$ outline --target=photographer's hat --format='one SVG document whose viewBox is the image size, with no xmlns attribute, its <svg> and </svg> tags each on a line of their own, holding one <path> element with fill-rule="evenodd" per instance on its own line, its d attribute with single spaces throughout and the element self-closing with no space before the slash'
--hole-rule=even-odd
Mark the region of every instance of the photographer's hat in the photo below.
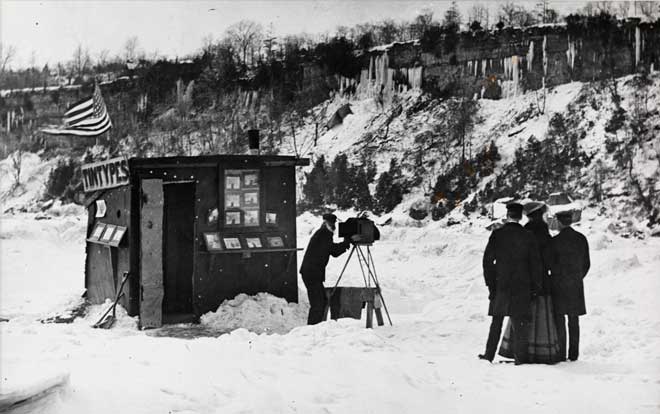
<svg viewBox="0 0 660 414">
<path fill-rule="evenodd" d="M 331 223 L 336 223 L 337 219 L 337 216 L 331 213 L 327 213 L 322 215 L 322 217 L 324 221 L 327 221 Z"/>
</svg>

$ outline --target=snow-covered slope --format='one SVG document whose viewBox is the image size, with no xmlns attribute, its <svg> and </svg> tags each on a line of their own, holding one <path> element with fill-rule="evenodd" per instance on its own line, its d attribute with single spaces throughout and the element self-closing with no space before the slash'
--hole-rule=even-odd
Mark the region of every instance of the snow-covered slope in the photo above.
<svg viewBox="0 0 660 414">
<path fill-rule="evenodd" d="M 548 191 L 570 191 L 575 198 L 582 198 L 585 204 L 594 201 L 593 189 L 597 184 L 606 208 L 615 221 L 630 216 L 647 217 L 650 212 L 641 208 L 640 197 L 633 180 L 640 184 L 642 193 L 653 203 L 660 191 L 660 72 L 649 75 L 649 85 L 639 88 L 639 76 L 633 75 L 607 82 L 590 84 L 577 82 L 561 85 L 545 91 L 532 91 L 512 98 L 497 100 L 478 100 L 474 128 L 467 136 L 467 158 L 473 157 L 492 142 L 496 145 L 501 159 L 497 162 L 494 174 L 480 178 L 468 200 L 486 184 L 507 173 L 514 164 L 516 150 L 527 146 L 531 137 L 540 142 L 546 139 L 553 117 L 559 115 L 569 131 L 577 136 L 577 151 L 583 156 L 583 163 L 572 180 Z M 297 140 L 299 152 L 314 159 L 322 155 L 330 162 L 337 154 L 344 153 L 356 164 L 366 158 L 375 160 L 379 174 L 387 169 L 391 158 L 397 159 L 409 181 L 420 183 L 406 189 L 410 192 L 398 210 L 405 213 L 412 203 L 422 198 L 429 199 L 438 175 L 443 174 L 460 162 L 462 150 L 460 142 L 447 138 L 447 129 L 451 127 L 449 101 L 433 100 L 417 91 L 408 91 L 383 108 L 372 99 L 350 99 L 338 96 L 323 105 L 329 117 L 342 105 L 349 103 L 353 113 L 345 118 L 343 123 L 323 132 L 314 146 L 315 126 L 310 122 L 299 133 Z M 632 140 L 636 133 L 632 126 L 633 120 L 640 110 L 639 103 L 643 101 L 642 119 L 647 132 Z M 620 106 L 625 118 L 614 130 L 606 128 L 613 120 L 617 107 L 614 101 L 614 94 L 620 97 Z M 569 144 L 569 136 L 559 136 L 558 145 Z M 632 160 L 629 167 L 623 164 L 629 155 Z"/>
</svg>

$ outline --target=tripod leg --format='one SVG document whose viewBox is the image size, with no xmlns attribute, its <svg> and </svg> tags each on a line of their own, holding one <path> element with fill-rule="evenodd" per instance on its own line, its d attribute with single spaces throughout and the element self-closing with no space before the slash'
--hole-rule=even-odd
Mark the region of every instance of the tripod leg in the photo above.
<svg viewBox="0 0 660 414">
<path fill-rule="evenodd" d="M 334 285 L 332 290 L 328 298 L 328 300 L 331 298 L 335 291 L 346 269 L 348 264 L 356 249 L 356 247 L 354 244 L 353 248 L 349 254 L 349 255 L 335 284 Z"/>
<path fill-rule="evenodd" d="M 364 255 L 360 247 L 356 245 L 356 246 L 358 253 L 358 259 L 364 283 L 365 283 L 365 287 L 369 287 L 370 285 L 370 279 L 367 273 L 365 273 L 365 266 L 367 269 L 367 271 L 369 271 L 369 267 L 367 262 L 364 259 Z"/>
<path fill-rule="evenodd" d="M 369 264 L 368 268 L 370 276 L 373 278 L 376 288 L 384 309 L 390 325 L 392 325 L 392 323 L 387 306 L 384 299 L 376 274 L 375 265 L 371 251 L 367 245 L 367 253 L 368 257 L 364 259 Z M 372 271 L 373 268 L 373 273 Z"/>
</svg>

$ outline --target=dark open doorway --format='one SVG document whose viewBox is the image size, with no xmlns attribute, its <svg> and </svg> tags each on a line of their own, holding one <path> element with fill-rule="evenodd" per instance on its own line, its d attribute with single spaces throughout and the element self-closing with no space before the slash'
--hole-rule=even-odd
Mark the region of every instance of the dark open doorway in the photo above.
<svg viewBox="0 0 660 414">
<path fill-rule="evenodd" d="M 164 294 L 162 307 L 163 313 L 163 319 L 165 323 L 174 323 L 188 321 L 193 319 L 192 296 L 194 234 L 194 225 L 195 185 L 191 183 L 166 183 L 163 187 L 164 198 L 163 237 Z"/>
</svg>

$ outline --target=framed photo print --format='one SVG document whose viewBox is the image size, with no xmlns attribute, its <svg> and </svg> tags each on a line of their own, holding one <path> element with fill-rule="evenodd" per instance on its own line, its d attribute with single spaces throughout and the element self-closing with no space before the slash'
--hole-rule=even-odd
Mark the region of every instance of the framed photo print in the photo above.
<svg viewBox="0 0 660 414">
<path fill-rule="evenodd" d="M 244 205 L 247 206 L 257 206 L 258 204 L 258 192 L 246 192 L 242 195 L 244 196 Z"/>
<path fill-rule="evenodd" d="M 105 230 L 106 224 L 98 222 L 95 226 L 89 238 L 90 241 L 98 241 Z"/>
<path fill-rule="evenodd" d="M 240 194 L 226 194 L 225 197 L 225 208 L 239 208 L 240 206 Z"/>
<path fill-rule="evenodd" d="M 282 238 L 279 236 L 269 236 L 268 238 L 267 236 L 268 247 L 275 248 L 283 248 L 284 244 Z"/>
<path fill-rule="evenodd" d="M 277 223 L 277 214 L 272 212 L 267 212 L 266 214 L 266 218 L 265 220 L 266 224 L 271 225 L 276 225 Z"/>
<path fill-rule="evenodd" d="M 244 225 L 247 226 L 258 226 L 259 224 L 259 211 L 257 210 L 245 210 L 245 221 Z"/>
<path fill-rule="evenodd" d="M 241 212 L 239 211 L 229 211 L 225 212 L 225 225 L 241 225 Z"/>
<path fill-rule="evenodd" d="M 119 245 L 127 229 L 126 227 L 121 226 L 117 226 L 113 236 L 110 242 L 111 245 L 115 246 L 115 247 Z"/>
<path fill-rule="evenodd" d="M 106 224 L 105 230 L 101 236 L 99 240 L 100 241 L 104 243 L 109 243 L 112 239 L 113 234 L 117 226 L 108 224 L 107 226 Z"/>
<path fill-rule="evenodd" d="M 238 190 L 241 188 L 240 183 L 241 181 L 240 176 L 236 175 L 226 175 L 225 180 L 225 188 L 231 190 Z"/>
<path fill-rule="evenodd" d="M 258 187 L 258 172 L 256 171 L 246 171 L 244 175 L 243 174 L 244 182 L 244 186 L 247 187 Z"/>
<path fill-rule="evenodd" d="M 224 237 L 223 240 L 226 249 L 229 250 L 234 250 L 241 249 L 242 246 L 238 237 Z"/>
<path fill-rule="evenodd" d="M 208 232 L 204 234 L 204 238 L 206 245 L 208 252 L 215 251 L 222 251 L 223 249 L 221 242 L 219 233 L 215 232 Z"/>
<path fill-rule="evenodd" d="M 261 241 L 262 240 L 258 237 L 246 237 L 245 239 L 247 247 L 250 248 L 261 248 L 263 247 Z"/>
</svg>

